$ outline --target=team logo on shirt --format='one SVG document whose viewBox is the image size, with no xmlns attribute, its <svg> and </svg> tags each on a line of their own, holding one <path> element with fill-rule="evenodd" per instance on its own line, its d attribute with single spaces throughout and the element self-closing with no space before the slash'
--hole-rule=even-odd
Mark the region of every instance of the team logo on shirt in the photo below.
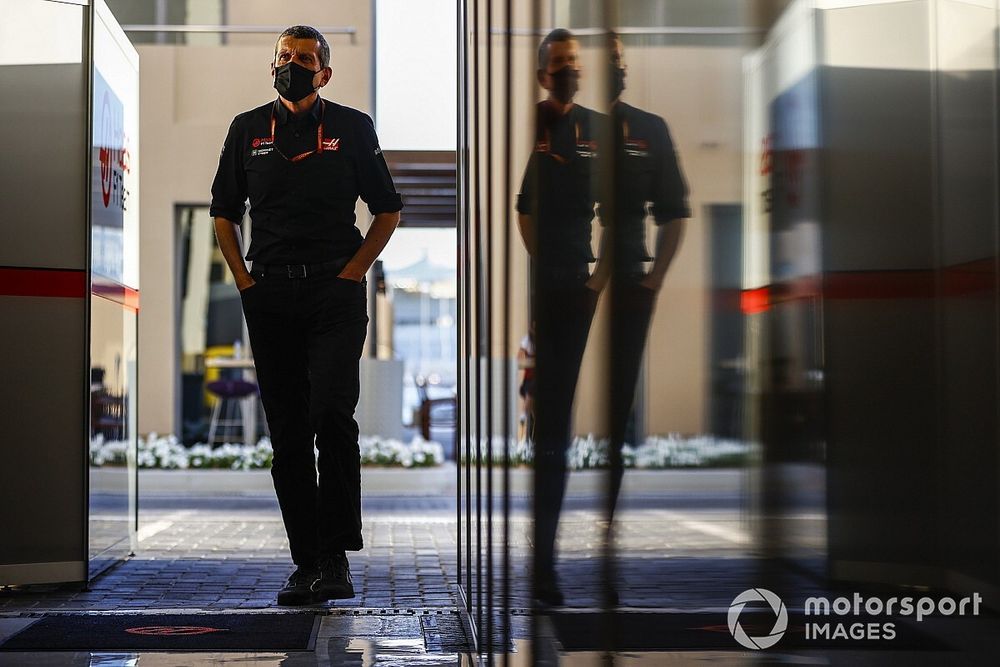
<svg viewBox="0 0 1000 667">
<path fill-rule="evenodd" d="M 595 141 L 578 140 L 576 146 L 576 152 L 579 157 L 586 158 L 593 158 L 597 157 L 597 142 Z"/>
<path fill-rule="evenodd" d="M 338 151 L 340 146 L 339 147 L 340 138 L 322 139 L 322 146 L 324 151 Z"/>
<path fill-rule="evenodd" d="M 252 149 L 249 154 L 253 157 L 267 155 L 273 151 L 273 137 L 260 137 L 258 138 L 253 138 L 251 142 Z"/>
<path fill-rule="evenodd" d="M 648 144 L 646 140 L 640 139 L 634 139 L 628 138 L 625 142 L 624 148 L 627 155 L 638 157 L 648 157 Z"/>
</svg>

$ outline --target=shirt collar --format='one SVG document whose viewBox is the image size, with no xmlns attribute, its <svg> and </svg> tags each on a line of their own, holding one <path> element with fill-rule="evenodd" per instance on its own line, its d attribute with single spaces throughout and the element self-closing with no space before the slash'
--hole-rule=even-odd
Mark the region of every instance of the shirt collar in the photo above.
<svg viewBox="0 0 1000 667">
<path fill-rule="evenodd" d="M 284 125 L 292 121 L 300 122 L 305 119 L 311 119 L 314 123 L 318 123 L 320 119 L 321 100 L 318 94 L 313 104 L 308 113 L 299 118 L 295 118 L 293 114 L 281 103 L 280 99 L 276 99 L 274 103 L 275 115 L 277 121 L 279 125 Z"/>
</svg>

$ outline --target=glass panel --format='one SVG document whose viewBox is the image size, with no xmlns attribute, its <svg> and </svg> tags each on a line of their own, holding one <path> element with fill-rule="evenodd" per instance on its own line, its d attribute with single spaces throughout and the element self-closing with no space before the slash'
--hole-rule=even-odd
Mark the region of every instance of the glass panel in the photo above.
<svg viewBox="0 0 1000 667">
<path fill-rule="evenodd" d="M 92 271 L 100 282 L 139 289 L 139 157 L 138 150 L 139 122 L 139 94 L 138 55 L 105 7 L 99 3 L 94 34 L 94 77 L 92 126 L 93 138 L 91 187 L 92 191 L 91 262 Z"/>
<path fill-rule="evenodd" d="M 102 1 L 95 5 L 91 166 L 91 304 L 90 435 L 91 444 L 90 569 L 92 575 L 136 548 L 137 413 L 136 409 L 139 209 L 138 202 L 138 56 Z"/>
<path fill-rule="evenodd" d="M 91 453 L 90 490 L 90 575 L 94 576 L 117 559 L 121 558 L 135 547 L 128 540 L 136 527 L 136 488 L 137 398 L 135 389 L 137 380 L 137 314 L 134 308 L 101 296 L 91 295 L 90 431 Z"/>
<path fill-rule="evenodd" d="M 997 2 L 993 0 L 837 0 L 778 2 L 560 0 L 517 5 L 510 35 L 504 10 L 476 1 L 465 4 L 460 109 L 460 309 L 462 453 L 459 489 L 464 591 L 482 653 L 502 646 L 499 633 L 511 608 L 531 608 L 532 640 L 525 662 L 555 664 L 576 652 L 614 649 L 600 657 L 610 665 L 626 651 L 678 649 L 677 636 L 699 647 L 813 649 L 817 625 L 802 612 L 810 597 L 833 600 L 845 589 L 873 600 L 847 627 L 865 628 L 867 649 L 896 621 L 870 611 L 902 591 L 945 589 L 968 602 L 995 589 L 997 576 L 997 252 Z M 506 486 L 494 461 L 513 451 L 532 467 L 533 484 Z M 525 421 L 506 419 L 510 399 Z"/>
<path fill-rule="evenodd" d="M 996 95 L 997 3 L 992 1 L 970 2 L 943 0 L 938 3 L 937 40 L 940 146 L 938 173 L 941 190 L 941 262 L 946 285 L 942 316 L 943 337 L 940 350 L 944 363 L 942 420 L 947 434 L 948 482 L 952 489 L 963 489 L 946 500 L 950 511 L 945 542 L 952 565 L 977 581 L 995 580 L 997 559 L 987 542 L 973 536 L 991 534 L 1000 523 L 1000 508 L 986 498 L 996 498 L 998 483 L 995 466 L 982 465 L 996 455 L 997 405 L 998 338 L 996 293 L 992 294 L 991 276 L 996 276 L 998 229 L 996 222 L 998 175 L 996 157 L 998 117 Z"/>
</svg>

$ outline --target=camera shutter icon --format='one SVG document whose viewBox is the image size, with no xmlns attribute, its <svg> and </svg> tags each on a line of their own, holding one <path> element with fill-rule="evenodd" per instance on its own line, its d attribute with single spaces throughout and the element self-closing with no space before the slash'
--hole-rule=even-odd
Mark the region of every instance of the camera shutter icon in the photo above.
<svg viewBox="0 0 1000 667">
<path fill-rule="evenodd" d="M 787 629 L 788 623 L 788 612 L 783 602 L 776 594 L 769 590 L 760 588 L 754 588 L 743 591 L 731 603 L 728 614 L 728 625 L 730 632 L 736 641 L 743 647 L 754 650 L 766 649 L 774 645 L 780 640 Z M 751 636 L 744 629 L 740 622 L 740 617 L 745 605 L 752 602 L 765 602 L 775 614 L 775 622 L 769 633 L 759 636 Z"/>
</svg>

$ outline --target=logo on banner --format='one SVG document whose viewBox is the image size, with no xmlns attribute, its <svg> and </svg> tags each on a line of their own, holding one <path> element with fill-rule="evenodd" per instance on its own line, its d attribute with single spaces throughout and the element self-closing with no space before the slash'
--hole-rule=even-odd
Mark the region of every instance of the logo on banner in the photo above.
<svg viewBox="0 0 1000 667">
<path fill-rule="evenodd" d="M 99 147 L 99 155 L 102 201 L 105 208 L 109 208 L 113 205 L 123 211 L 127 210 L 128 191 L 124 187 L 125 174 L 130 173 L 130 157 L 127 147 L 127 138 L 124 133 L 124 124 L 123 111 L 120 104 L 113 104 L 109 91 L 105 89 L 102 101 L 99 128 L 100 135 L 95 138 Z"/>
</svg>

